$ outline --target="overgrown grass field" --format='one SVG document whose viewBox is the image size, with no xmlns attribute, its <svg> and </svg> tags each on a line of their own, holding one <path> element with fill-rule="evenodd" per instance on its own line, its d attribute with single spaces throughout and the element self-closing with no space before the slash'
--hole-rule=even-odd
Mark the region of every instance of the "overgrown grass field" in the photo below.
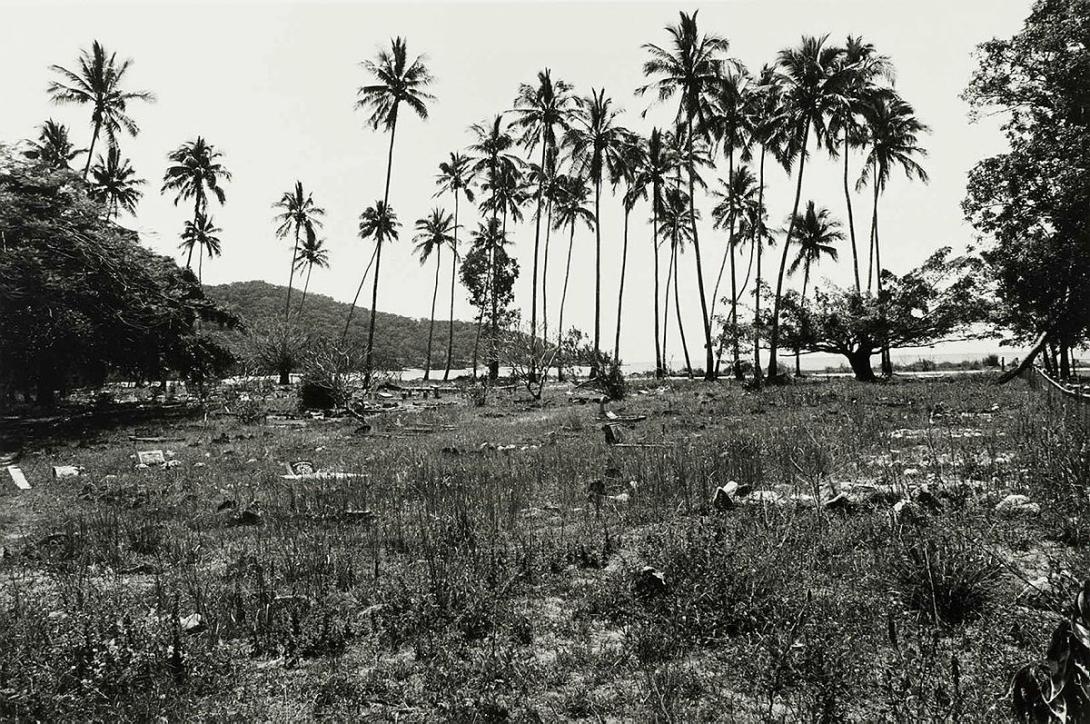
<svg viewBox="0 0 1090 724">
<path fill-rule="evenodd" d="M 513 392 L 494 392 L 481 407 L 457 394 L 426 401 L 399 401 L 362 430 L 356 419 L 282 421 L 215 415 L 29 440 L 18 463 L 33 487 L 21 492 L 5 477 L 0 500 L 0 717 L 7 719 L 189 720 L 734 721 L 1008 721 L 1010 677 L 1020 665 L 1043 656 L 1052 629 L 1088 571 L 1090 457 L 1083 414 L 1017 382 L 998 388 L 990 374 L 867 385 L 844 381 L 812 381 L 756 392 L 724 384 L 630 382 L 627 399 L 604 407 L 621 418 L 622 445 L 606 444 L 600 406 L 557 384 L 538 406 Z M 288 463 L 300 460 L 358 477 L 285 479 Z M 290 412 L 294 401 L 253 391 L 246 410 Z M 135 452 L 164 449 L 172 466 L 137 468 Z M 53 465 L 83 465 L 80 477 L 51 479 Z M 132 442 L 129 435 L 177 438 L 159 443 Z"/>
</svg>

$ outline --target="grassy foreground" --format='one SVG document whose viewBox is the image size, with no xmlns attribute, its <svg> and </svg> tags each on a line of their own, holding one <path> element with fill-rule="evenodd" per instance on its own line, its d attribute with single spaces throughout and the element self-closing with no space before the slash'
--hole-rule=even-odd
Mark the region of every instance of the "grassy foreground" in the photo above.
<svg viewBox="0 0 1090 724">
<path fill-rule="evenodd" d="M 1019 665 L 1042 657 L 1061 610 L 1088 571 L 1090 457 L 1083 420 L 1018 382 L 1001 388 L 980 376 L 874 384 L 812 382 L 755 393 L 724 385 L 633 383 L 627 399 L 606 409 L 646 419 L 620 426 L 627 446 L 607 446 L 596 404 L 574 404 L 567 388 L 553 387 L 540 407 L 504 391 L 477 408 L 458 396 L 390 408 L 364 434 L 355 420 L 310 420 L 294 426 L 209 416 L 30 442 L 18 462 L 34 489 L 20 492 L 5 474 L 0 497 L 0 719 L 448 720 L 985 721 L 1009 719 L 1009 677 Z M 286 463 L 298 460 L 361 478 L 284 480 Z M 165 449 L 173 466 L 136 469 L 135 451 Z M 84 465 L 82 476 L 52 480 L 51 465 Z M 294 400 L 273 395 L 249 407 L 289 410 Z M 742 488 L 713 506 L 714 490 L 730 480 Z M 152 444 L 129 441 L 132 434 L 178 439 Z M 1000 504 L 1011 492 L 1028 495 L 1032 504 Z"/>
</svg>

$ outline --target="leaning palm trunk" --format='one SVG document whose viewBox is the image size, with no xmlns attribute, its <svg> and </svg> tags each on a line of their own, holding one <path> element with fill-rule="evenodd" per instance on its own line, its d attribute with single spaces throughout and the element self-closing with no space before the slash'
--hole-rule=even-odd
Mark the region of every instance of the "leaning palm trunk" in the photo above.
<svg viewBox="0 0 1090 724">
<path fill-rule="evenodd" d="M 445 368 L 443 381 L 447 381 L 451 372 L 454 334 L 454 312 L 457 258 L 457 238 L 459 206 L 457 189 L 455 189 L 455 201 L 453 243 L 451 272 L 448 339 Z"/>
<path fill-rule="evenodd" d="M 622 311 L 626 267 L 628 240 L 628 226 L 630 210 L 626 207 L 624 217 L 623 243 L 618 298 L 618 305 L 615 340 L 614 351 L 614 362 L 620 362 L 619 348 L 621 335 Z"/>
<path fill-rule="evenodd" d="M 296 311 L 296 316 L 300 317 L 304 305 L 308 290 L 313 264 L 308 264 L 304 287 L 302 294 L 301 299 Z"/>
<path fill-rule="evenodd" d="M 422 380 L 426 381 L 430 379 L 432 347 L 434 335 L 435 321 L 435 307 L 437 298 L 440 275 L 441 257 L 441 252 L 438 248 L 436 251 L 436 267 L 433 290 L 433 295 L 430 314 L 429 329 L 424 372 Z"/>
<path fill-rule="evenodd" d="M 663 313 L 662 336 L 662 360 L 665 373 L 669 373 L 669 368 L 667 363 L 668 351 L 668 337 L 670 313 L 670 297 L 671 285 L 673 277 L 675 257 L 671 248 L 671 254 L 668 261 L 668 273 L 665 282 L 665 300 Z"/>
<path fill-rule="evenodd" d="M 378 238 L 376 246 L 375 267 L 375 275 L 373 283 L 372 306 L 371 310 L 367 344 L 365 358 L 365 365 L 364 386 L 369 387 L 371 382 L 373 370 L 373 344 L 377 313 L 376 309 L 381 255 L 382 238 Z M 392 167 L 392 161 L 396 129 L 396 105 L 392 117 L 390 128 L 390 142 L 388 152 L 388 160 L 384 194 L 384 206 L 388 209 L 388 204 Z"/>
<path fill-rule="evenodd" d="M 294 237 L 294 243 L 289 274 L 289 285 L 288 283 L 285 311 L 285 326 L 288 323 L 290 315 L 290 301 L 294 278 L 295 269 L 299 243 L 299 227 L 296 225 Z"/>
<path fill-rule="evenodd" d="M 674 273 L 674 282 L 675 312 L 677 317 L 677 321 L 686 367 L 686 374 L 690 380 L 694 377 L 681 315 L 678 278 L 680 274 Z M 712 355 L 709 347 L 709 357 Z"/>
<path fill-rule="evenodd" d="M 196 226 L 199 218 L 201 206 L 201 199 L 200 194 L 197 194 L 195 198 L 194 215 L 194 225 Z M 191 261 L 193 250 L 193 246 L 191 245 L 188 252 L 187 259 L 186 268 L 191 269 Z M 84 175 L 86 176 L 86 170 Z"/>
<path fill-rule="evenodd" d="M 784 246 L 779 268 L 772 318 L 772 328 L 770 338 L 770 345 L 768 375 L 770 380 L 776 378 L 778 373 L 777 356 L 777 349 L 779 338 L 779 312 L 783 285 L 791 239 L 793 235 L 800 200 L 809 131 L 809 118 L 804 124 L 804 131 L 799 155 L 800 161 L 795 197 L 787 235 L 784 241 Z"/>
<path fill-rule="evenodd" d="M 363 273 L 352 302 L 347 317 L 345 326 L 342 332 L 342 340 L 346 339 L 354 312 L 361 292 L 366 280 L 368 274 L 375 260 L 377 252 L 377 247 L 373 250 L 372 255 Z"/>
<path fill-rule="evenodd" d="M 804 279 L 800 301 L 800 309 L 805 315 L 806 298 L 810 269 L 807 262 L 804 269 Z M 800 360 L 801 352 L 799 344 L 796 341 L 795 352 L 795 373 L 796 377 L 802 377 Z"/>
<path fill-rule="evenodd" d="M 849 142 L 847 124 L 845 124 L 843 147 L 844 162 L 843 167 L 843 185 L 845 196 L 852 254 L 855 289 L 857 294 L 861 294 L 861 286 L 858 255 L 854 227 L 853 210 L 849 182 Z"/>
<path fill-rule="evenodd" d="M 754 381 L 759 390 L 763 379 L 760 357 L 760 320 L 761 274 L 761 264 L 763 248 L 763 213 L 764 171 L 766 148 L 762 145 L 759 167 L 759 177 L 757 221 L 753 228 L 754 240 L 756 247 L 756 273 L 754 331 Z"/>
<path fill-rule="evenodd" d="M 101 116 L 95 115 L 92 139 L 91 143 L 87 151 L 87 158 L 83 172 L 83 179 L 86 180 L 93 157 L 94 148 L 101 130 L 102 120 Z"/>
<path fill-rule="evenodd" d="M 698 231 L 696 222 L 694 189 L 695 185 L 695 165 L 693 161 L 693 127 L 691 114 L 688 120 L 688 137 L 687 141 L 690 166 L 688 176 L 690 216 L 693 236 L 692 240 L 697 273 L 697 283 L 701 306 L 703 327 L 705 342 L 705 380 L 712 381 L 715 377 L 711 331 L 711 323 L 705 291 Z"/>
<path fill-rule="evenodd" d="M 558 315 L 558 322 L 557 345 L 556 364 L 558 375 L 558 379 L 563 379 L 563 361 L 562 357 L 564 325 L 563 324 L 566 296 L 570 274 L 570 265 L 572 256 L 574 237 L 575 223 L 573 219 L 571 227 L 564 280 Z"/>
<path fill-rule="evenodd" d="M 479 346 L 480 338 L 484 315 L 484 308 L 483 304 L 478 314 L 476 325 L 475 339 L 472 358 L 472 377 L 475 381 L 477 377 Z"/>
</svg>

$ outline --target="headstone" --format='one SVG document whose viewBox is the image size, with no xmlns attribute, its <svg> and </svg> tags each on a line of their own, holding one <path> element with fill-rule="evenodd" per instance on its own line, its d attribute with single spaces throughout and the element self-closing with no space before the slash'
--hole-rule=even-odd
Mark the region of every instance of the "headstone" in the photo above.
<svg viewBox="0 0 1090 724">
<path fill-rule="evenodd" d="M 152 450 L 148 451 L 138 451 L 137 455 L 139 463 L 147 466 L 156 465 L 165 465 L 166 462 L 164 454 L 162 450 Z"/>
<path fill-rule="evenodd" d="M 299 461 L 290 462 L 288 466 L 292 475 L 309 475 L 316 472 L 316 467 L 312 461 L 299 460 Z"/>
<path fill-rule="evenodd" d="M 24 474 L 18 466 L 10 465 L 6 467 L 9 474 L 17 488 L 24 490 L 30 490 L 31 488 Z"/>
<path fill-rule="evenodd" d="M 612 424 L 603 425 L 603 429 L 605 433 L 605 439 L 607 444 L 612 445 L 623 443 L 623 435 L 620 426 Z"/>
<path fill-rule="evenodd" d="M 52 470 L 54 479 L 59 479 L 79 476 L 81 472 L 81 468 L 79 466 L 67 465 L 61 466 L 53 466 Z"/>
</svg>

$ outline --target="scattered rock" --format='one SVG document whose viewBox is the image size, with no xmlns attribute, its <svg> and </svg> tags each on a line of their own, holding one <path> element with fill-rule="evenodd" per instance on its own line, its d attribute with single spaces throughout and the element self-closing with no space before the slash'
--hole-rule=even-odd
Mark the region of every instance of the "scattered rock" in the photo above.
<svg viewBox="0 0 1090 724">
<path fill-rule="evenodd" d="M 664 574 L 651 566 L 644 566 L 637 574 L 634 581 L 633 588 L 635 595 L 639 598 L 644 599 L 648 599 L 656 597 L 666 593 L 668 589 Z"/>
<path fill-rule="evenodd" d="M 176 468 L 182 465 L 181 461 L 174 459 L 172 459 L 165 462 L 164 467 L 167 468 Z"/>
<path fill-rule="evenodd" d="M 623 444 L 624 438 L 620 425 L 610 424 L 605 424 L 602 429 L 604 430 L 606 443 L 609 445 Z"/>
<path fill-rule="evenodd" d="M 233 527 L 246 526 L 258 526 L 263 524 L 263 518 L 261 512 L 252 508 L 248 508 L 230 520 L 228 524 Z"/>
<path fill-rule="evenodd" d="M 201 614 L 197 613 L 193 613 L 179 619 L 179 627 L 183 633 L 190 634 L 196 634 L 206 630 L 207 627 Z"/>
<path fill-rule="evenodd" d="M 238 508 L 238 504 L 235 500 L 231 499 L 227 499 L 220 503 L 216 508 L 217 512 L 222 512 L 228 510 L 233 510 Z"/>
<path fill-rule="evenodd" d="M 316 473 L 317 469 L 313 462 L 305 460 L 298 460 L 288 464 L 289 473 L 295 475 L 310 475 Z"/>
<path fill-rule="evenodd" d="M 137 458 L 139 463 L 144 465 L 145 467 L 153 465 L 164 465 L 166 462 L 164 454 L 162 450 L 150 450 L 148 451 L 137 451 Z"/>
<path fill-rule="evenodd" d="M 727 511 L 733 509 L 735 505 L 732 494 L 732 490 L 727 487 L 732 483 L 716 488 L 714 493 L 712 503 L 714 509 L 718 511 Z"/>
<path fill-rule="evenodd" d="M 1012 494 L 1007 496 L 996 505 L 995 511 L 1007 517 L 1028 517 L 1040 515 L 1040 505 L 1032 501 L 1027 496 L 1019 494 Z"/>
<path fill-rule="evenodd" d="M 84 470 L 83 466 L 65 465 L 60 466 L 53 466 L 52 471 L 54 479 L 59 479 L 73 477 L 78 477 Z"/>
</svg>

